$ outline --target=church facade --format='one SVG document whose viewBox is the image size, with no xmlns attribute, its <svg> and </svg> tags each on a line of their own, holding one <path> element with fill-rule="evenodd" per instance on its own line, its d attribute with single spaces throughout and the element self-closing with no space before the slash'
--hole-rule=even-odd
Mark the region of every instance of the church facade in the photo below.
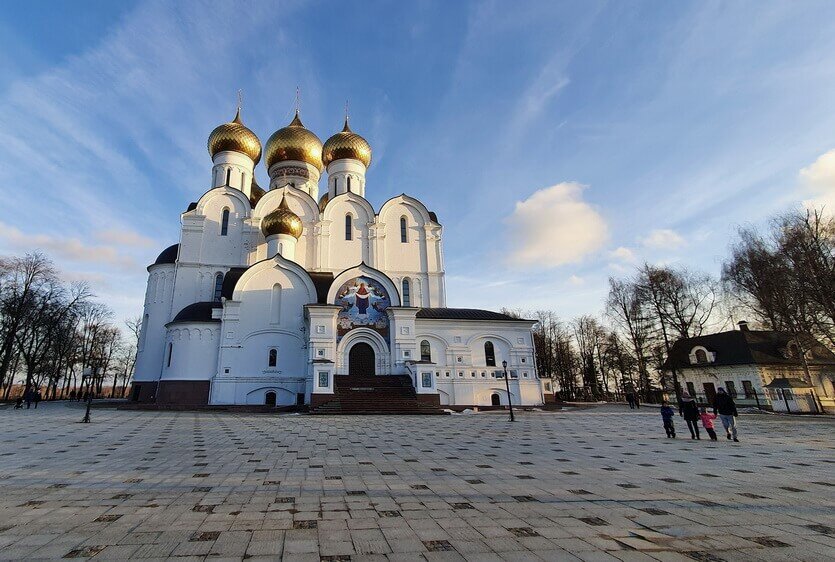
<svg viewBox="0 0 835 562">
<path fill-rule="evenodd" d="M 507 383 L 513 405 L 541 405 L 543 398 L 535 366 L 531 321 L 484 310 L 449 308 L 446 303 L 442 240 L 443 226 L 421 201 L 404 194 L 390 199 L 375 210 L 366 198 L 366 173 L 371 163 L 371 145 L 347 125 L 324 143 L 302 124 L 298 112 L 291 123 L 272 134 L 262 151 L 270 179 L 267 191 L 257 185 L 253 170 L 263 156 L 259 138 L 241 122 L 239 111 L 234 120 L 213 130 L 207 143 L 212 161 L 211 188 L 182 214 L 180 242 L 164 250 L 148 269 L 149 273 L 132 395 L 133 401 L 156 404 L 306 406 L 315 412 L 359 411 L 507 405 Z"/>
</svg>

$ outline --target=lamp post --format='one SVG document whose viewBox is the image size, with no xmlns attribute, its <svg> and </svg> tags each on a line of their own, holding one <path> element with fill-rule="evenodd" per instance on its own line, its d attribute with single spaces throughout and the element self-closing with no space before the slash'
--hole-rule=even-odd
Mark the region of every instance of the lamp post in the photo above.
<svg viewBox="0 0 835 562">
<path fill-rule="evenodd" d="M 93 374 L 94 370 L 91 368 L 87 368 L 83 370 L 82 379 L 82 387 L 84 387 L 83 381 L 86 376 L 87 380 L 87 398 L 86 411 L 82 423 L 90 423 L 91 419 L 92 387 L 94 380 Z M 102 368 L 97 371 L 102 374 Z"/>
<path fill-rule="evenodd" d="M 504 377 L 506 382 L 507 396 L 508 403 L 510 415 L 510 421 L 514 423 L 515 419 L 512 407 L 512 403 L 509 384 L 509 379 L 507 369 L 507 362 L 505 359 L 502 363 L 504 373 Z"/>
</svg>

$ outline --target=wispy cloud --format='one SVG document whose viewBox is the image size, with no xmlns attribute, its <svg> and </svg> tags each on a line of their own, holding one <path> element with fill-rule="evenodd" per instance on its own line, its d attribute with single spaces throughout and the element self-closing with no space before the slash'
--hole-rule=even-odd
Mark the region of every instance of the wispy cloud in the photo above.
<svg viewBox="0 0 835 562">
<path fill-rule="evenodd" d="M 42 234 L 27 234 L 16 228 L 0 222 L 0 238 L 6 246 L 18 252 L 26 252 L 38 249 L 47 252 L 54 257 L 64 261 L 73 262 L 105 264 L 121 267 L 133 267 L 137 264 L 132 258 L 122 254 L 117 247 L 109 245 L 89 245 L 76 238 L 55 237 Z"/>
<path fill-rule="evenodd" d="M 674 249 L 682 246 L 685 242 L 684 238 L 675 231 L 671 229 L 657 229 L 652 231 L 645 237 L 640 240 L 645 247 L 655 249 Z"/>
</svg>

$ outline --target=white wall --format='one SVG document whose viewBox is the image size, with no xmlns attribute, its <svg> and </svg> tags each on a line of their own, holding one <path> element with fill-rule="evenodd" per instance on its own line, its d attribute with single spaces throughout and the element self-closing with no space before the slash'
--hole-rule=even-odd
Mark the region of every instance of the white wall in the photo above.
<svg viewBox="0 0 835 562">
<path fill-rule="evenodd" d="M 217 370 L 217 352 L 220 336 L 220 324 L 216 322 L 193 322 L 179 323 L 169 325 L 167 330 L 165 352 L 163 360 L 162 380 L 210 380 L 215 374 Z M 168 361 L 168 345 L 171 346 L 171 361 Z"/>
<path fill-rule="evenodd" d="M 158 380 L 162 368 L 166 334 L 165 324 L 170 320 L 174 290 L 175 264 L 150 265 L 143 312 L 143 320 L 137 352 L 137 359 L 134 378 L 138 382 Z"/>
</svg>

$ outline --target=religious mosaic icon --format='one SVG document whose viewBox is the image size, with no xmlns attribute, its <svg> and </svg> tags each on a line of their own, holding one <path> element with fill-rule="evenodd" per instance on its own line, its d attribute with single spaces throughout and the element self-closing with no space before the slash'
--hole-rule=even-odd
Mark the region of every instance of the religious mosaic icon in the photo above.
<svg viewBox="0 0 835 562">
<path fill-rule="evenodd" d="M 344 283 L 337 292 L 335 304 L 342 307 L 337 319 L 337 341 L 341 340 L 350 330 L 359 327 L 369 328 L 379 333 L 388 344 L 389 338 L 389 321 L 386 309 L 390 306 L 391 302 L 388 294 L 384 287 L 376 280 L 365 276 L 360 276 Z"/>
</svg>

